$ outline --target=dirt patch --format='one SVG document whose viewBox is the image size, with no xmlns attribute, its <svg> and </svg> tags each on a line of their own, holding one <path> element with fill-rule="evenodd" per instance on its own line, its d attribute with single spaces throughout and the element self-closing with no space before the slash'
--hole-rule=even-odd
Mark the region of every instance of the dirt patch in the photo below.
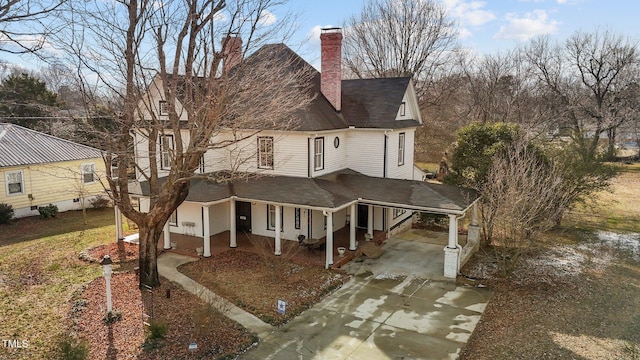
<svg viewBox="0 0 640 360">
<path fill-rule="evenodd" d="M 488 254 L 478 254 L 461 270 L 464 274 L 477 278 L 477 282 L 492 287 L 495 292 L 479 324 L 461 355 L 460 359 L 513 359 L 517 358 L 546 359 L 601 359 L 605 358 L 628 359 L 637 359 L 640 353 L 640 263 L 626 250 L 615 245 L 616 241 L 601 240 L 592 235 L 575 244 L 555 245 L 529 253 L 508 279 L 498 277 L 493 257 Z"/>
<path fill-rule="evenodd" d="M 299 264 L 287 259 L 261 255 L 235 250 L 229 250 L 215 256 L 193 263 L 189 263 L 181 266 L 178 270 L 211 290 L 272 325 L 279 325 L 284 323 L 317 302 L 325 295 L 345 282 L 350 277 L 343 272 L 334 270 L 326 270 L 320 267 Z M 285 314 L 278 314 L 277 309 L 277 300 L 284 300 L 287 304 Z"/>
<path fill-rule="evenodd" d="M 216 311 L 193 295 L 163 278 L 161 287 L 154 289 L 152 298 L 154 320 L 167 326 L 167 333 L 154 349 L 145 350 L 142 346 L 145 340 L 145 328 L 142 322 L 142 308 L 143 295 L 138 289 L 138 280 L 134 273 L 121 273 L 113 276 L 111 282 L 113 297 L 113 309 L 122 315 L 121 320 L 108 325 L 103 322 L 106 305 L 104 279 L 98 278 L 88 284 L 82 293 L 71 304 L 70 317 L 80 340 L 86 341 L 90 359 L 145 359 L 218 358 L 237 353 L 254 343 L 256 339 L 248 331 Z M 188 345 L 194 341 L 199 347 L 194 351 L 188 350 Z M 149 304 L 151 293 L 144 293 L 145 302 Z M 166 297 L 168 290 L 170 297 Z"/>
</svg>

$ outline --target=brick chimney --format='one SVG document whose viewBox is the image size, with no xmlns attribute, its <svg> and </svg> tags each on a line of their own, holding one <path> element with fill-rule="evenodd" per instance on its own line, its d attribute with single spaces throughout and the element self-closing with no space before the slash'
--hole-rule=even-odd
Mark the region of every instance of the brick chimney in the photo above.
<svg viewBox="0 0 640 360">
<path fill-rule="evenodd" d="M 321 92 L 329 101 L 337 111 L 341 111 L 341 60 L 342 28 L 326 28 L 321 30 L 320 41 L 321 39 Z"/>
<path fill-rule="evenodd" d="M 242 40 L 239 36 L 235 35 L 230 35 L 223 38 L 222 43 L 224 60 L 224 71 L 226 72 L 241 62 L 243 58 L 242 51 Z"/>
</svg>

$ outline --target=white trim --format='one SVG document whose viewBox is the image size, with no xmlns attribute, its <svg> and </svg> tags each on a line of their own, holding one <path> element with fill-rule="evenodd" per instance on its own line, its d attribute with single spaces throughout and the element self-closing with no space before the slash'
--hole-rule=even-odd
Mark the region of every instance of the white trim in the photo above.
<svg viewBox="0 0 640 360">
<path fill-rule="evenodd" d="M 11 196 L 15 196 L 20 195 L 25 193 L 24 173 L 22 169 L 18 170 L 5 171 L 5 189 L 7 197 Z M 9 177 L 16 174 L 19 174 L 20 179 L 19 180 L 20 188 L 20 192 L 18 192 L 10 193 L 9 187 L 10 183 L 13 184 L 18 183 L 15 181 L 10 181 Z"/>
<path fill-rule="evenodd" d="M 96 166 L 94 162 L 90 162 L 92 163 L 82 163 L 81 166 L 81 174 L 82 184 L 92 184 L 96 182 L 97 181 L 96 177 Z M 85 176 L 89 174 L 93 175 L 92 176 L 92 181 L 86 181 Z M 85 168 L 87 166 L 91 166 L 92 169 L 88 173 Z"/>
</svg>

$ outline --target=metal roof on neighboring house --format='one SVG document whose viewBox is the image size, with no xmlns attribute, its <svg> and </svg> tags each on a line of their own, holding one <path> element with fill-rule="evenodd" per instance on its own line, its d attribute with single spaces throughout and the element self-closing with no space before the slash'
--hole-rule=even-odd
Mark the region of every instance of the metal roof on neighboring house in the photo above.
<svg viewBox="0 0 640 360">
<path fill-rule="evenodd" d="M 13 124 L 5 123 L 0 123 L 0 168 L 7 167 L 34 164 L 38 164 L 88 159 L 100 158 L 102 155 L 100 150 L 63 139 Z"/>
</svg>

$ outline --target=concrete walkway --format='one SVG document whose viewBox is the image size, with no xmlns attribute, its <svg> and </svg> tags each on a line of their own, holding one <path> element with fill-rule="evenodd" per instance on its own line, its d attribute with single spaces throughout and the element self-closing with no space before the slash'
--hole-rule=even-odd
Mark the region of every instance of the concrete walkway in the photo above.
<svg viewBox="0 0 640 360">
<path fill-rule="evenodd" d="M 396 238 L 388 240 L 383 248 L 385 252 L 380 258 L 349 263 L 345 269 L 354 276 L 348 283 L 325 299 L 275 331 L 255 347 L 242 354 L 239 359 L 263 360 L 268 359 L 332 359 L 366 360 L 399 359 L 456 359 L 461 349 L 468 340 L 488 302 L 491 292 L 486 289 L 458 286 L 442 277 L 442 246 Z"/>
<path fill-rule="evenodd" d="M 160 274 L 222 310 L 224 314 L 257 334 L 261 340 L 257 346 L 240 355 L 239 359 L 255 360 L 276 359 L 343 359 L 347 360 L 418 359 L 456 359 L 461 349 L 468 340 L 481 316 L 492 293 L 486 289 L 456 286 L 454 282 L 443 279 L 443 246 L 420 241 L 405 240 L 401 236 L 387 240 L 383 247 L 384 253 L 380 258 L 350 262 L 344 269 L 354 276 L 344 286 L 285 325 L 276 329 L 218 296 L 176 270 L 176 266 L 196 260 L 192 257 L 170 253 L 163 254 L 157 259 Z"/>
<path fill-rule="evenodd" d="M 257 334 L 261 340 L 265 338 L 274 331 L 274 327 L 262 321 L 255 316 L 245 311 L 196 282 L 178 271 L 177 267 L 188 262 L 197 261 L 197 258 L 168 252 L 161 254 L 158 258 L 158 268 L 159 274 L 169 280 L 178 284 L 201 299 L 211 304 L 224 315 L 237 322 L 249 330 Z"/>
</svg>

